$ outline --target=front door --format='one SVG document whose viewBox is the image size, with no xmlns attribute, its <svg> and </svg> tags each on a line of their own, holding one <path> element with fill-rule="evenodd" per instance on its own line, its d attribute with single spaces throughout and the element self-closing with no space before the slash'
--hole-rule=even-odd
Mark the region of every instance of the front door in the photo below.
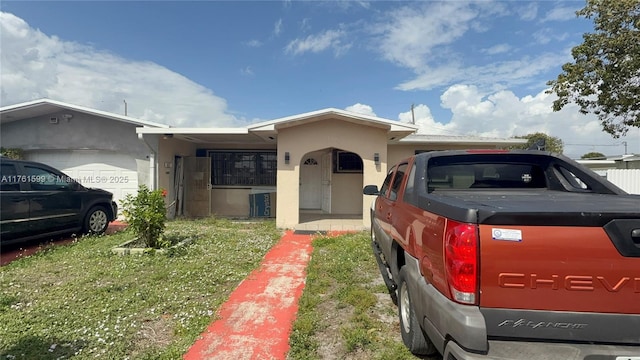
<svg viewBox="0 0 640 360">
<path fill-rule="evenodd" d="M 210 215 L 211 197 L 211 159 L 208 157 L 184 157 L 184 164 L 185 200 L 184 206 L 185 214 L 190 217 L 204 217 Z"/>
<path fill-rule="evenodd" d="M 321 209 L 322 201 L 322 173 L 320 163 L 313 157 L 308 157 L 302 162 L 300 173 L 300 209 Z"/>
</svg>

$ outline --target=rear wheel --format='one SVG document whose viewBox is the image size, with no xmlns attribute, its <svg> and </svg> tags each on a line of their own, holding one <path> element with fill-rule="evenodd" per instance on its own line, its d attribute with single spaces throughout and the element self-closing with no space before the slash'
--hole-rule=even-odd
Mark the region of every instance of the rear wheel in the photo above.
<svg viewBox="0 0 640 360">
<path fill-rule="evenodd" d="M 413 307 L 407 283 L 407 268 L 403 266 L 400 272 L 398 281 L 399 285 L 398 290 L 398 308 L 400 324 L 400 328 L 403 342 L 412 353 L 418 355 L 432 355 L 437 351 L 434 345 L 428 338 L 420 326 Z"/>
<path fill-rule="evenodd" d="M 90 209 L 86 216 L 84 221 L 83 228 L 85 233 L 90 233 L 101 234 L 105 232 L 108 226 L 108 214 L 104 207 L 97 206 Z"/>
</svg>

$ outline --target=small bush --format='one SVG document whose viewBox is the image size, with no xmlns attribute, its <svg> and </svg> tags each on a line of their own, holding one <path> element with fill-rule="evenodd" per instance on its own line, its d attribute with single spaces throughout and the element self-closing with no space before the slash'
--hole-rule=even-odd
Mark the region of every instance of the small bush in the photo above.
<svg viewBox="0 0 640 360">
<path fill-rule="evenodd" d="M 146 185 L 140 185 L 137 195 L 128 194 L 123 201 L 123 212 L 129 227 L 136 235 L 140 239 L 145 243 L 146 247 L 157 249 L 167 245 L 167 242 L 160 240 L 165 229 L 166 213 L 164 198 L 166 195 L 166 190 L 155 190 L 151 191 Z"/>
<path fill-rule="evenodd" d="M 20 160 L 24 158 L 24 152 L 22 149 L 18 148 L 8 148 L 0 147 L 0 154 L 10 159 L 13 159 Z"/>
</svg>

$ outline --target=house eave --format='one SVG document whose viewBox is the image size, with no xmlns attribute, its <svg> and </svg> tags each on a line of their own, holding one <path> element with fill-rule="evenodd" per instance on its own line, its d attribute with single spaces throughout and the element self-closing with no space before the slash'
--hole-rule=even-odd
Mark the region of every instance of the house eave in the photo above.
<svg viewBox="0 0 640 360">
<path fill-rule="evenodd" d="M 226 144 L 250 144 L 271 147 L 276 145 L 275 138 L 261 137 L 255 134 L 249 132 L 247 128 L 240 127 L 238 128 L 172 128 L 164 129 L 143 127 L 135 129 L 139 137 L 151 136 L 160 138 L 165 140 L 170 139 L 176 139 L 194 143 L 205 144 L 215 144 L 219 145 Z"/>
<path fill-rule="evenodd" d="M 161 128 L 169 128 L 169 125 L 142 120 L 127 116 L 89 108 L 77 105 L 71 104 L 49 99 L 40 99 L 7 106 L 0 107 L 0 123 L 6 123 L 36 117 L 63 111 L 73 111 L 127 123 L 137 126 L 141 126 Z"/>
<path fill-rule="evenodd" d="M 256 134 L 264 139 L 275 139 L 279 131 L 283 129 L 329 119 L 336 119 L 357 124 L 378 128 L 386 130 L 389 141 L 397 140 L 416 132 L 418 127 L 414 125 L 367 115 L 360 114 L 334 108 L 328 108 L 320 110 L 304 113 L 249 125 L 247 127 L 249 131 Z"/>
<path fill-rule="evenodd" d="M 294 115 L 272 120 L 249 125 L 246 127 L 253 131 L 272 131 L 288 127 L 296 126 L 304 123 L 323 120 L 329 118 L 337 118 L 341 120 L 367 124 L 370 126 L 375 126 L 388 129 L 392 131 L 407 130 L 413 132 L 417 130 L 417 126 L 377 117 L 347 111 L 334 108 L 327 108 L 325 109 Z"/>
<path fill-rule="evenodd" d="M 528 140 L 526 139 L 510 138 L 489 138 L 479 137 L 457 136 L 427 135 L 413 134 L 392 143 L 406 145 L 416 145 L 429 144 L 440 145 L 444 144 L 451 145 L 449 144 L 468 146 L 485 146 L 489 145 L 496 146 L 513 146 L 526 144 Z"/>
</svg>

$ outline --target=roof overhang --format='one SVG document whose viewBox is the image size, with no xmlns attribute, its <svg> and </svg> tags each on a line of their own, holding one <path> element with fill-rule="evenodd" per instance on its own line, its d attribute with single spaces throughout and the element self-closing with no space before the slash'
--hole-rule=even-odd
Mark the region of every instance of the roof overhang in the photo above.
<svg viewBox="0 0 640 360">
<path fill-rule="evenodd" d="M 470 136 L 456 136 L 434 135 L 413 134 L 400 139 L 396 142 L 397 144 L 416 145 L 424 144 L 437 145 L 458 145 L 470 147 L 477 146 L 494 146 L 498 147 L 522 145 L 527 143 L 528 139 L 510 138 L 494 138 Z"/>
<path fill-rule="evenodd" d="M 164 128 L 169 128 L 168 125 L 142 120 L 131 117 L 98 110 L 85 107 L 48 99 L 37 100 L 11 105 L 0 108 L 0 123 L 5 123 L 42 116 L 50 114 L 58 113 L 62 111 L 73 111 L 127 123 L 137 126 L 142 126 Z"/>
<path fill-rule="evenodd" d="M 334 119 L 367 126 L 383 129 L 388 132 L 388 139 L 391 141 L 399 139 L 416 132 L 418 127 L 414 125 L 372 116 L 360 114 L 334 108 L 328 108 L 321 110 L 295 115 L 258 123 L 247 126 L 250 132 L 255 133 L 261 137 L 266 139 L 276 138 L 279 130 L 323 120 Z"/>
<path fill-rule="evenodd" d="M 158 128 L 143 128 L 136 128 L 136 133 L 140 136 L 148 135 L 157 136 L 164 139 L 168 139 L 172 138 L 195 143 L 238 144 L 276 144 L 275 138 L 266 140 L 250 132 L 247 128 L 243 127 L 235 128 L 170 128 L 166 129 Z"/>
</svg>

